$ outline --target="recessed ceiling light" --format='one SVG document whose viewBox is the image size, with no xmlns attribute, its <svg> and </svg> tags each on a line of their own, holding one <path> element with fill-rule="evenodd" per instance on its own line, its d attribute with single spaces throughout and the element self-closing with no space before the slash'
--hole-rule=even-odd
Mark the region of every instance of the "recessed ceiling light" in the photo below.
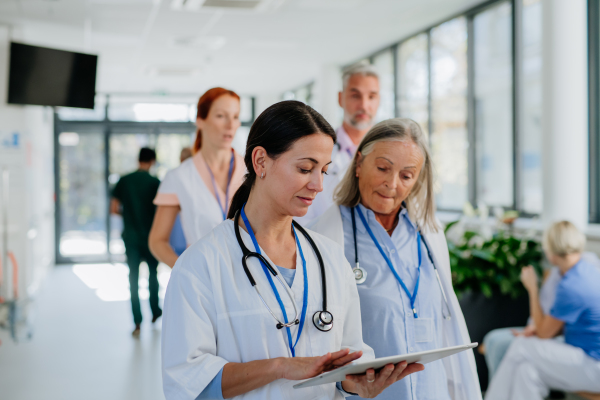
<svg viewBox="0 0 600 400">
<path fill-rule="evenodd" d="M 259 12 L 263 12 L 268 10 L 272 10 L 282 4 L 284 0 L 171 0 L 171 8 L 176 10 L 191 11 L 198 11 L 202 9 L 213 9 L 215 8 L 227 10 L 254 11 Z"/>
<path fill-rule="evenodd" d="M 170 44 L 174 47 L 190 49 L 214 51 L 221 49 L 226 43 L 226 38 L 221 36 L 182 36 L 180 37 L 176 37 L 171 40 Z"/>
<path fill-rule="evenodd" d="M 194 77 L 200 75 L 204 70 L 204 68 L 200 66 L 181 66 L 176 65 L 172 66 L 149 66 L 145 67 L 144 71 L 145 75 L 154 77 L 177 78 L 185 78 Z"/>
</svg>

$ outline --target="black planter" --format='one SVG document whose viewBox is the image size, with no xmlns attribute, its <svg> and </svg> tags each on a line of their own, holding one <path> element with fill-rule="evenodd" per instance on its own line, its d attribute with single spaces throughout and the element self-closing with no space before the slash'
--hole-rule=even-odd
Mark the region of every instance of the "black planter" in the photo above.
<svg viewBox="0 0 600 400">
<path fill-rule="evenodd" d="M 459 300 L 469 333 L 472 342 L 477 342 L 481 344 L 485 335 L 492 330 L 500 328 L 525 326 L 529 316 L 529 303 L 528 296 L 526 295 L 514 299 L 508 296 L 496 295 L 491 298 L 486 298 L 483 294 L 470 292 L 460 295 Z M 488 370 L 485 362 L 485 358 L 475 349 L 475 357 L 479 379 L 482 391 L 486 391 L 488 384 Z"/>
</svg>

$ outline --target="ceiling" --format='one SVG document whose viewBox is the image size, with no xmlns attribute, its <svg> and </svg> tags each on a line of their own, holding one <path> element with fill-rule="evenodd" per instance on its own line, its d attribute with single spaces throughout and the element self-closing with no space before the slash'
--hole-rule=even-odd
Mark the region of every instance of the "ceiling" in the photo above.
<svg viewBox="0 0 600 400">
<path fill-rule="evenodd" d="M 280 93 L 315 79 L 323 66 L 343 65 L 368 55 L 409 35 L 482 2 L 481 0 L 190 0 L 0 0 L 0 23 L 11 25 L 13 39 L 31 44 L 99 54 L 98 92 L 155 93 L 197 93 L 213 86 L 224 86 L 245 94 Z M 207 4 L 220 5 L 239 7 L 208 7 Z"/>
</svg>

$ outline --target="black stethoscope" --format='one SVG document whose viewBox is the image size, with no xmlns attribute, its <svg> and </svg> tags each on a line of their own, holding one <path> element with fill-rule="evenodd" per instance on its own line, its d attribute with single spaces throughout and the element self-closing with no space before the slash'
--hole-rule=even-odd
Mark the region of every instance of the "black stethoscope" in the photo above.
<svg viewBox="0 0 600 400">
<path fill-rule="evenodd" d="M 243 208 L 236 212 L 234 219 L 234 230 L 239 245 L 243 252 L 242 265 L 247 276 L 251 284 L 255 289 L 262 302 L 277 322 L 276 326 L 278 330 L 302 323 L 298 318 L 298 309 L 291 291 L 282 281 L 278 273 L 266 259 L 263 255 L 258 252 L 252 252 L 246 247 L 241 237 L 239 224 L 239 220 L 241 213 L 247 229 L 258 251 L 258 246 L 256 242 L 250 225 L 247 221 Z M 260 292 L 252 275 L 247 266 L 247 261 L 252 257 L 257 258 L 268 270 L 273 276 L 277 278 L 286 291 L 293 304 L 296 316 L 291 322 L 280 321 L 267 304 Z M 320 252 L 313 240 L 309 235 L 296 221 L 292 221 L 293 228 L 299 230 L 307 240 L 312 248 L 316 255 L 320 266 L 321 274 L 323 305 L 323 310 L 315 313 L 312 319 L 315 326 L 319 331 L 327 332 L 331 330 L 333 326 L 333 316 L 327 309 L 326 273 L 324 263 Z M 307 301 L 306 295 L 308 282 L 305 275 L 304 283 L 305 285 L 305 292 L 303 309 L 304 315 Z M 304 258 L 302 255 L 304 271 L 306 271 L 306 267 Z M 276 290 L 274 290 L 276 297 L 279 297 Z M 301 244 L 297 241 L 299 248 Z"/>
<path fill-rule="evenodd" d="M 353 234 L 355 258 L 355 266 L 353 269 L 355 280 L 358 285 L 362 284 L 366 281 L 367 275 L 367 271 L 360 267 L 359 262 L 357 238 L 357 231 L 355 213 L 357 206 L 351 208 L 351 214 Z M 418 240 L 419 260 L 419 272 L 420 270 L 420 243 L 424 243 L 428 257 L 434 269 L 437 280 L 447 311 L 447 315 L 444 315 L 444 310 L 442 313 L 444 319 L 451 320 L 451 314 L 449 304 L 444 290 L 441 281 L 438 271 L 430 251 L 427 241 L 418 232 L 418 238 L 423 240 Z M 411 304 L 415 317 L 417 317 L 417 313 L 414 304 L 418 288 L 418 278 L 414 292 L 412 296 L 400 278 L 397 275 L 396 277 L 411 300 Z M 366 222 L 364 219 L 362 221 L 382 255 L 385 259 L 393 273 L 396 274 L 392 267 L 391 263 L 377 242 Z M 358 210 L 360 217 L 364 218 L 359 210 Z"/>
</svg>

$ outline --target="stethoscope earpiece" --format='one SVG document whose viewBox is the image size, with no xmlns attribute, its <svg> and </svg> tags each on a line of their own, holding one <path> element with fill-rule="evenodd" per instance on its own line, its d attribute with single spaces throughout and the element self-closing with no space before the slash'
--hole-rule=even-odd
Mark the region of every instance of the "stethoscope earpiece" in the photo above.
<svg viewBox="0 0 600 400">
<path fill-rule="evenodd" d="M 321 331 L 326 332 L 330 331 L 333 326 L 333 317 L 331 313 L 327 311 L 317 311 L 313 316 L 313 322 L 316 328 Z"/>
</svg>

